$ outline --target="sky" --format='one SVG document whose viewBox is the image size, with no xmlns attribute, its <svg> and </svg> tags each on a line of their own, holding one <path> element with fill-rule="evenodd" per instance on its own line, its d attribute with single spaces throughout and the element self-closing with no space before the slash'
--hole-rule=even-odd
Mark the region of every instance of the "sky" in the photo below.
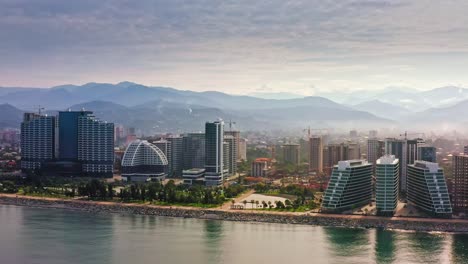
<svg viewBox="0 0 468 264">
<path fill-rule="evenodd" d="M 270 93 L 281 92 L 308 95 L 330 92 L 344 92 L 381 89 L 388 87 L 409 87 L 417 89 L 427 89 L 449 85 L 468 86 L 468 0 L 432 1 L 428 0 L 406 1 L 382 0 L 255 0 L 137 0 L 84 0 L 74 1 L 52 0 L 0 0 L 0 86 L 47 87 L 64 84 L 83 84 L 89 82 L 113 82 L 130 81 L 153 86 L 164 86 L 197 91 L 214 90 L 234 94 Z"/>
</svg>

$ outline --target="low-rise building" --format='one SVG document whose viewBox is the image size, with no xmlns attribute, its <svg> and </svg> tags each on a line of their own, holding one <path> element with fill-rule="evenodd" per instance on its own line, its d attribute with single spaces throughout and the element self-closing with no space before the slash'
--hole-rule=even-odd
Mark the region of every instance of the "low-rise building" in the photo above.
<svg viewBox="0 0 468 264">
<path fill-rule="evenodd" d="M 183 170 L 183 183 L 187 185 L 196 185 L 194 184 L 204 185 L 205 169 L 199 168 L 191 168 L 193 169 Z"/>
</svg>

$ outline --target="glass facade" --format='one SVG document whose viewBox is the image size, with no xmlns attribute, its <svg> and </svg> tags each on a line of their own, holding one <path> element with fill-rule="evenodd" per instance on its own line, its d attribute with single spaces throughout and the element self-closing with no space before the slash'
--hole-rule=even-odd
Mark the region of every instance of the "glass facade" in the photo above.
<svg viewBox="0 0 468 264">
<path fill-rule="evenodd" d="M 351 160 L 349 161 L 339 161 L 337 166 L 334 167 L 328 186 L 323 196 L 322 207 L 322 211 L 339 212 L 356 207 L 364 205 L 370 202 L 372 197 L 372 165 L 362 160 Z"/>
<path fill-rule="evenodd" d="M 378 215 L 392 215 L 395 213 L 398 202 L 399 180 L 399 160 L 395 158 L 392 154 L 391 156 L 385 156 L 381 158 L 376 161 L 376 167 L 375 171 L 376 181 L 376 188 L 375 192 L 376 196 L 376 207 Z"/>
<path fill-rule="evenodd" d="M 452 213 L 452 208 L 443 170 L 435 163 L 423 161 L 416 161 L 414 165 L 408 165 L 408 185 L 407 196 L 408 202 L 413 204 L 424 211 L 434 216 L 450 217 Z"/>
</svg>

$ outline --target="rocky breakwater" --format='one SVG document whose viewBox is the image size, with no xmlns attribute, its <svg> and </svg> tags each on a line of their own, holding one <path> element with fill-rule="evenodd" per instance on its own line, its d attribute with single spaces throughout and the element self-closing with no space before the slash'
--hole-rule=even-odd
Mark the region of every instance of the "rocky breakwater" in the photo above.
<svg viewBox="0 0 468 264">
<path fill-rule="evenodd" d="M 265 211 L 243 211 L 181 207 L 160 206 L 110 202 L 99 202 L 91 201 L 69 200 L 16 196 L 10 196 L 0 195 L 0 204 L 5 204 L 34 207 L 51 208 L 83 211 L 95 213 L 109 213 L 132 214 L 206 219 L 247 222 L 257 222 L 287 224 L 297 224 L 340 227 L 357 228 L 371 228 L 394 229 L 421 231 L 456 232 L 468 232 L 468 220 L 440 219 L 392 218 L 365 216 L 356 216 L 336 215 L 318 214 L 275 212 Z"/>
</svg>

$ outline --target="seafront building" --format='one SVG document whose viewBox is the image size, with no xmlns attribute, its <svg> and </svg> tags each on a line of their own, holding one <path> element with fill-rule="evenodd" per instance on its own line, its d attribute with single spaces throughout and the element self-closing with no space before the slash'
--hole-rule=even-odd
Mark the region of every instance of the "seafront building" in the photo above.
<svg viewBox="0 0 468 264">
<path fill-rule="evenodd" d="M 29 113 L 25 114 L 22 126 L 22 168 L 26 171 L 38 174 L 43 173 L 51 176 L 55 175 L 60 176 L 113 177 L 114 155 L 114 124 L 101 121 L 92 115 L 92 111 L 73 111 L 72 110 L 59 112 L 58 118 L 45 116 L 39 114 Z"/>
<path fill-rule="evenodd" d="M 339 161 L 338 165 L 334 166 L 332 174 L 326 190 L 324 193 L 321 208 L 322 212 L 340 212 L 358 207 L 366 204 L 370 202 L 372 198 L 372 164 L 371 164 L 364 160 L 348 160 L 346 161 Z"/>
<path fill-rule="evenodd" d="M 427 213 L 437 217 L 451 217 L 452 212 L 452 208 L 443 169 L 441 169 L 437 163 L 417 160 L 414 164 L 408 166 L 408 175 L 407 198 L 408 202 L 416 206 Z"/>
<path fill-rule="evenodd" d="M 55 138 L 56 124 L 56 117 L 32 113 L 25 113 L 21 127 L 21 169 L 25 172 L 31 172 L 41 169 L 45 162 L 50 162 L 54 160 L 56 156 L 56 142 Z"/>
<path fill-rule="evenodd" d="M 387 216 L 393 216 L 396 210 L 398 202 L 399 186 L 399 160 L 393 155 L 385 155 L 376 161 L 375 170 L 376 185 L 375 192 L 377 214 Z"/>
<path fill-rule="evenodd" d="M 312 137 L 310 138 L 309 139 L 309 171 L 312 171 L 318 173 L 322 173 L 323 171 L 323 142 L 321 137 Z"/>
<path fill-rule="evenodd" d="M 188 133 L 183 136 L 183 157 L 184 161 L 183 164 L 184 170 L 195 168 L 204 168 L 205 164 L 205 133 Z"/>
<path fill-rule="evenodd" d="M 168 162 L 167 158 L 161 150 L 156 145 L 152 144 L 145 140 L 136 140 L 128 145 L 122 159 L 122 177 L 124 180 L 142 182 L 158 180 L 160 181 L 166 179 Z"/>
<path fill-rule="evenodd" d="M 467 214 L 468 212 L 468 154 L 462 155 L 453 155 L 453 168 L 452 201 L 453 209 L 455 212 Z"/>
<path fill-rule="evenodd" d="M 193 169 L 183 170 L 183 183 L 186 185 L 204 185 L 205 169 L 199 168 L 191 168 Z"/>
<path fill-rule="evenodd" d="M 168 176 L 171 178 L 177 177 L 181 177 L 184 166 L 184 161 L 183 154 L 184 156 L 183 147 L 183 137 L 174 135 L 166 138 L 166 139 L 170 144 L 170 156 L 168 157 L 169 165 L 169 172 Z"/>
<path fill-rule="evenodd" d="M 210 122 L 205 123 L 205 178 L 205 184 L 208 186 L 218 186 L 223 184 L 225 174 L 224 159 L 224 122 L 220 120 L 221 121 Z"/>
<path fill-rule="evenodd" d="M 247 140 L 243 138 L 241 138 L 239 142 L 238 156 L 239 156 L 240 161 L 246 161 L 247 159 Z"/>
</svg>

